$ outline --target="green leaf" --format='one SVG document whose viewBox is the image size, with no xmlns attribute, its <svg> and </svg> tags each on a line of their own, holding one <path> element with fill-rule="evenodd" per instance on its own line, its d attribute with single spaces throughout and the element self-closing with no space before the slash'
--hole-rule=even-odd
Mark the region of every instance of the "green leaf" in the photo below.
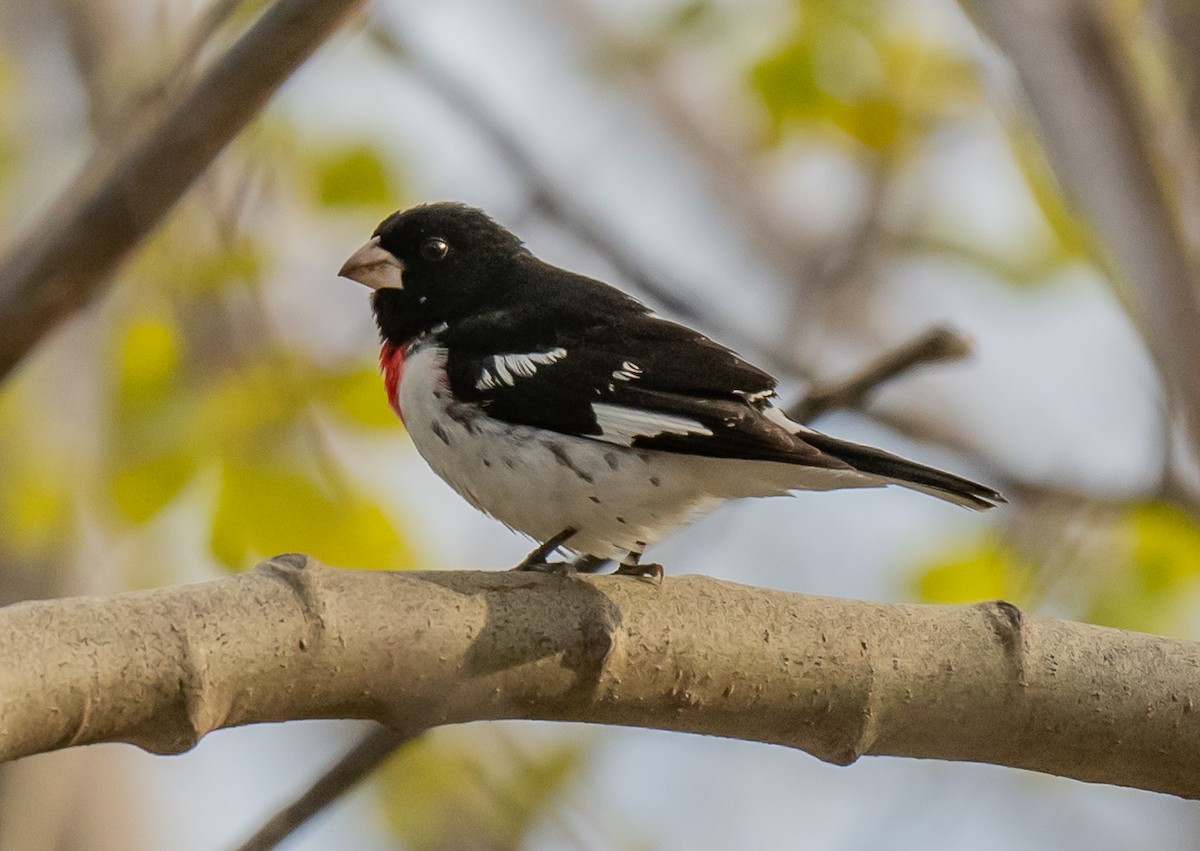
<svg viewBox="0 0 1200 851">
<path fill-rule="evenodd" d="M 0 515 L 5 519 L 0 528 L 0 539 L 10 555 L 20 555 L 30 558 L 45 558 L 61 552 L 70 539 L 69 531 L 73 525 L 72 505 L 68 482 L 64 482 L 50 470 L 42 469 L 35 458 L 7 471 L 0 492 Z"/>
<path fill-rule="evenodd" d="M 581 765 L 581 753 L 575 745 L 561 745 L 533 753 L 520 752 L 511 746 L 503 747 L 501 738 L 480 742 L 481 737 L 454 736 L 454 731 L 439 731 L 406 745 L 381 771 L 381 788 L 388 821 L 395 833 L 412 849 L 516 848 L 547 813 Z"/>
<path fill-rule="evenodd" d="M 375 149 L 364 144 L 356 144 L 318 154 L 314 159 L 316 194 L 319 202 L 323 205 L 333 207 L 366 206 L 383 209 L 390 206 L 394 200 L 387 167 Z"/>
<path fill-rule="evenodd" d="M 373 428 L 398 426 L 399 419 L 389 406 L 381 378 L 376 368 L 361 368 L 328 376 L 321 384 L 317 399 L 327 410 L 351 424 Z"/>
<path fill-rule="evenodd" d="M 178 330 L 174 323 L 162 316 L 148 315 L 136 318 L 126 326 L 118 342 L 114 365 L 116 390 L 123 406 L 132 407 L 143 406 L 161 399 L 174 383 L 181 356 L 182 345 Z"/>
<path fill-rule="evenodd" d="M 1200 592 L 1200 529 L 1194 520 L 1175 507 L 1161 502 L 1149 502 L 1132 507 L 1118 522 L 1113 550 L 1115 561 L 1100 577 L 1084 617 L 1090 622 L 1134 630 L 1174 634 L 1187 633 L 1190 619 L 1189 612 Z"/>
<path fill-rule="evenodd" d="M 45 562 L 58 559 L 72 546 L 75 527 L 73 508 L 76 495 L 82 481 L 86 481 L 86 471 L 80 470 L 75 446 L 63 446 L 40 425 L 47 411 L 38 409 L 46 390 L 31 380 L 32 373 L 28 371 L 9 377 L 0 387 L 0 552 L 13 561 Z"/>
<path fill-rule="evenodd" d="M 976 540 L 948 550 L 927 566 L 918 578 L 917 591 L 919 599 L 933 603 L 973 603 L 990 599 L 1003 599 L 1020 604 L 1027 595 L 1033 571 L 1007 547 L 998 536 L 989 533 Z"/>
<path fill-rule="evenodd" d="M 330 564 L 343 567 L 396 569 L 412 565 L 412 559 L 399 534 L 382 510 L 343 485 L 319 481 L 284 462 L 273 463 L 263 460 L 254 465 L 230 461 L 223 465 L 220 492 L 211 530 L 211 544 L 214 555 L 230 569 L 243 568 L 260 559 L 283 552 L 302 551 Z"/>
<path fill-rule="evenodd" d="M 215 250 L 199 253 L 191 257 L 182 268 L 182 273 L 176 278 L 176 285 L 181 289 L 194 294 L 209 293 L 220 293 L 233 284 L 256 284 L 262 279 L 264 263 L 260 247 L 252 239 L 240 238 Z"/>
<path fill-rule="evenodd" d="M 112 502 L 124 518 L 135 524 L 147 521 L 169 503 L 189 481 L 195 469 L 195 460 L 184 452 L 147 459 L 129 461 L 117 469 L 111 479 Z"/>
<path fill-rule="evenodd" d="M 207 454 L 237 454 L 247 457 L 255 457 L 280 443 L 284 434 L 296 421 L 312 398 L 308 391 L 314 383 L 313 366 L 281 353 L 221 372 L 207 387 L 195 389 L 195 407 L 188 419 L 187 442 Z"/>
<path fill-rule="evenodd" d="M 809 132 L 835 129 L 871 149 L 898 154 L 909 152 L 920 138 L 963 103 L 979 99 L 973 65 L 928 35 L 889 15 L 890 6 L 868 1 L 808 0 L 796 4 L 796 23 L 775 46 L 753 64 L 748 73 L 749 88 L 763 104 L 768 120 L 767 143 L 778 144 L 789 132 Z"/>
</svg>

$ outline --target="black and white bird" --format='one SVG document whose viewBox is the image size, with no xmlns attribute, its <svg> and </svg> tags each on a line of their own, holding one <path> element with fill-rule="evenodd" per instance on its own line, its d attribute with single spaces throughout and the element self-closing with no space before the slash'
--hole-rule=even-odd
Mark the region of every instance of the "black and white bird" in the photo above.
<svg viewBox="0 0 1200 851">
<path fill-rule="evenodd" d="M 518 238 L 477 209 L 454 203 L 434 203 L 392 214 L 342 267 L 339 274 L 374 289 L 372 304 L 382 341 L 380 363 L 388 399 L 430 467 L 472 505 L 540 543 L 517 569 L 547 569 L 547 559 L 559 548 L 578 554 L 571 567 L 590 572 L 615 559 L 618 573 L 661 577 L 661 566 L 639 563 L 645 549 L 729 499 L 781 495 L 794 491 L 902 485 L 972 509 L 988 509 L 1004 499 L 992 488 L 869 447 L 833 438 L 790 420 L 778 405 L 774 378 L 699 332 L 659 316 L 643 304 L 609 285 L 542 262 Z"/>
</svg>

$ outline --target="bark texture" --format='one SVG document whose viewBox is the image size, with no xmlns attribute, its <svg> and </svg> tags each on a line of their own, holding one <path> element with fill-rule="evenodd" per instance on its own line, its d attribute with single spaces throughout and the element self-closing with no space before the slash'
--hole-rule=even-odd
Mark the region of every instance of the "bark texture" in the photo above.
<svg viewBox="0 0 1200 851">
<path fill-rule="evenodd" d="M 245 574 L 196 585 L 102 597 L 25 602 L 0 611 L 0 759 L 100 741 L 127 741 L 161 754 L 186 750 L 210 730 L 249 723 L 304 718 L 373 718 L 401 731 L 482 719 L 517 718 L 584 721 L 694 732 L 788 745 L 841 765 L 870 753 L 986 762 L 1200 798 L 1200 644 L 1023 614 L 1001 601 L 970 607 L 875 604 L 770 591 L 697 576 L 668 577 L 661 586 L 625 577 L 578 578 L 503 572 L 380 572 L 331 569 L 297 554 L 274 558 Z"/>
</svg>

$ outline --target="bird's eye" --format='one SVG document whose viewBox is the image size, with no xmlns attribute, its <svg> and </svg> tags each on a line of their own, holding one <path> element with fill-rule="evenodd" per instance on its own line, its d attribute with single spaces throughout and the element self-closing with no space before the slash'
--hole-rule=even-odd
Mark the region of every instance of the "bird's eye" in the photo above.
<svg viewBox="0 0 1200 851">
<path fill-rule="evenodd" d="M 437 237 L 431 237 L 423 242 L 421 246 L 421 253 L 424 258 L 430 261 L 438 261 L 444 258 L 448 254 L 449 247 L 444 239 Z"/>
</svg>

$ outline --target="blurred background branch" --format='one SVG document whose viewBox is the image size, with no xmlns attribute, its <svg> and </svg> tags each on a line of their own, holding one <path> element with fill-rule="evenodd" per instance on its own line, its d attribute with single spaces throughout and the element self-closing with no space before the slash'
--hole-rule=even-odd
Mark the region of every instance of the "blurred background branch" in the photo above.
<svg viewBox="0 0 1200 851">
<path fill-rule="evenodd" d="M 75 311 L 94 295 L 128 253 L 150 232 L 211 161 L 260 110 L 271 95 L 340 24 L 359 0 L 277 0 L 177 102 L 145 121 L 146 129 L 130 140 L 104 138 L 84 170 L 42 220 L 26 230 L 25 235 L 9 246 L 0 262 L 0 377 L 7 373 L 50 327 Z M 86 37 L 73 28 L 77 54 L 85 67 L 92 62 L 96 51 L 82 45 Z M 219 9 L 213 23 L 224 17 L 225 9 Z M 201 35 L 212 28 L 202 25 Z"/>
<path fill-rule="evenodd" d="M 1068 195 L 1096 231 L 1171 397 L 1186 417 L 1193 447 L 1200 445 L 1200 268 L 1181 228 L 1180 203 L 1196 207 L 1198 199 L 1180 193 L 1195 189 L 1196 138 L 1187 139 L 1184 158 L 1164 158 L 1156 148 L 1164 122 L 1143 90 L 1129 34 L 1118 25 L 1117 12 L 1094 0 L 1024 0 L 1018 4 L 963 0 L 975 20 L 1011 60 L 1041 132 L 1047 154 Z"/>
</svg>

